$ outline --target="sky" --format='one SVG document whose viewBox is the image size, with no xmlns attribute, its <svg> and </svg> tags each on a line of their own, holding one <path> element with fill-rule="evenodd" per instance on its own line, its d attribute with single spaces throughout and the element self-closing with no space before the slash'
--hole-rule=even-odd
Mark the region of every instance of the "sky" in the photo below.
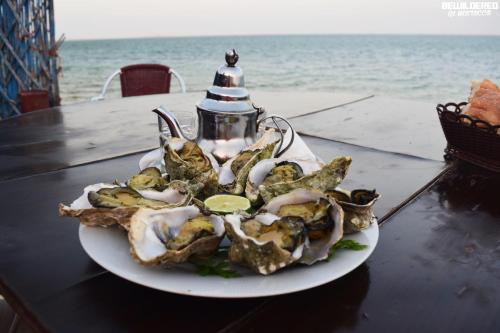
<svg viewBox="0 0 500 333">
<path fill-rule="evenodd" d="M 54 0 L 57 37 L 64 33 L 68 40 L 155 37 L 245 35 L 308 34 L 455 34 L 500 35 L 500 17 L 499 0 L 489 1 L 476 0 L 476 2 L 488 2 L 492 11 L 480 13 L 487 16 L 467 17 L 460 16 L 460 11 L 442 8 L 450 1 L 428 0 L 242 0 Z"/>
</svg>

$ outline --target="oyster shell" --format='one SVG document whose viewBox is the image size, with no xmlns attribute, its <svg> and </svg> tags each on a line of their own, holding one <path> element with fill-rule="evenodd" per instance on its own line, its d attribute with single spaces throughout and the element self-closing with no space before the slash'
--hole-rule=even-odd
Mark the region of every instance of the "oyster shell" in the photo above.
<svg viewBox="0 0 500 333">
<path fill-rule="evenodd" d="M 344 233 L 349 234 L 361 231 L 369 227 L 374 220 L 373 210 L 373 206 L 380 196 L 374 189 L 373 191 L 363 189 L 353 190 L 352 192 L 338 189 L 324 192 L 334 198 L 341 206 L 344 211 Z"/>
<path fill-rule="evenodd" d="M 167 184 L 165 189 L 158 191 L 150 189 L 140 190 L 137 191 L 145 198 L 153 200 L 157 200 L 162 201 L 168 203 L 168 207 L 184 206 L 189 204 L 193 200 L 193 196 L 189 184 L 183 181 L 177 180 L 173 180 Z"/>
<path fill-rule="evenodd" d="M 109 188 L 114 188 L 118 187 L 117 185 L 101 183 L 96 184 L 85 187 L 83 194 L 68 206 L 61 203 L 59 205 L 59 215 L 79 218 L 80 222 L 81 223 L 88 226 L 98 226 L 105 227 L 118 224 L 128 230 L 128 223 L 132 214 L 139 208 L 135 207 L 115 208 L 114 209 L 106 208 L 94 208 L 88 200 L 88 196 L 89 192 Z"/>
<path fill-rule="evenodd" d="M 168 181 L 162 177 L 160 170 L 154 167 L 148 167 L 143 170 L 138 174 L 133 176 L 127 183 L 127 186 L 137 191 L 142 190 L 146 190 L 150 189 L 158 191 L 162 191 L 167 187 Z"/>
<path fill-rule="evenodd" d="M 97 191 L 90 191 L 88 194 L 88 200 L 93 207 L 100 208 L 114 208 L 123 207 L 142 206 L 152 208 L 161 208 L 167 206 L 166 202 L 157 200 L 147 199 L 142 196 L 139 192 L 127 187 L 115 187 L 111 188 L 103 188 Z"/>
<path fill-rule="evenodd" d="M 286 182 L 291 182 L 300 179 L 305 175 L 309 175 L 315 171 L 320 170 L 322 165 L 316 160 L 302 160 L 282 158 L 270 158 L 258 162 L 250 171 L 247 180 L 245 191 L 246 196 L 254 206 L 261 204 L 262 200 L 259 190 L 259 186 L 262 185 L 267 187 L 277 183 Z"/>
<path fill-rule="evenodd" d="M 351 163 L 352 160 L 350 156 L 343 156 L 335 159 L 328 164 L 322 167 L 321 169 L 294 181 L 288 182 L 282 182 L 269 185 L 262 185 L 258 186 L 258 190 L 264 201 L 264 202 L 268 202 L 273 198 L 279 195 L 281 195 L 300 188 L 309 189 L 315 189 L 319 191 L 325 191 L 329 189 L 334 188 L 343 180 Z"/>
<path fill-rule="evenodd" d="M 232 242 L 229 251 L 229 259 L 233 262 L 248 266 L 260 274 L 267 275 L 295 263 L 302 263 L 310 265 L 316 262 L 327 258 L 330 248 L 342 238 L 343 232 L 342 224 L 343 220 L 343 214 L 342 210 L 335 200 L 321 192 L 304 189 L 297 189 L 286 194 L 276 197 L 263 207 L 255 217 L 246 217 L 236 214 L 224 216 L 227 233 Z"/>
<path fill-rule="evenodd" d="M 257 142 L 224 163 L 220 169 L 219 178 L 219 183 L 222 191 L 238 195 L 243 193 L 249 172 L 253 166 L 262 160 L 270 158 L 275 154 L 275 149 L 277 141 L 273 141 L 274 137 L 274 131 L 270 130 L 271 131 L 266 131 L 262 138 L 257 141 Z"/>
<path fill-rule="evenodd" d="M 166 170 L 171 179 L 189 182 L 191 190 L 195 196 L 206 197 L 217 193 L 218 178 L 217 171 L 219 166 L 211 155 L 205 155 L 201 148 L 194 142 L 179 138 L 171 138 L 166 146 L 164 158 Z"/>
<path fill-rule="evenodd" d="M 59 215 L 79 218 L 80 223 L 89 226 L 100 226 L 105 227 L 116 224 L 128 229 L 131 215 L 137 211 L 141 205 L 150 206 L 156 208 L 175 207 L 189 204 L 193 199 L 186 183 L 179 181 L 171 181 L 167 188 L 160 192 L 152 190 L 135 191 L 118 185 L 101 183 L 87 186 L 84 190 L 83 194 L 68 206 L 61 203 L 59 206 Z M 118 191 L 122 193 L 119 199 L 107 196 L 107 200 L 103 200 L 103 193 L 115 193 Z M 125 193 L 126 198 L 125 206 L 120 204 L 120 200 L 124 200 L 123 195 Z M 130 200 L 135 201 L 134 205 Z M 92 205 L 91 201 L 96 205 Z"/>
<path fill-rule="evenodd" d="M 130 251 L 133 258 L 142 265 L 174 264 L 187 261 L 192 255 L 203 256 L 208 256 L 216 251 L 224 235 L 224 226 L 222 218 L 216 215 L 204 216 L 196 206 L 186 206 L 173 208 L 157 209 L 141 208 L 131 216 L 130 229 L 128 235 L 131 247 Z"/>
<path fill-rule="evenodd" d="M 283 161 L 276 164 L 267 174 L 262 182 L 262 185 L 267 186 L 279 182 L 288 182 L 296 180 L 304 176 L 304 173 L 302 168 L 298 163 L 289 161 Z"/>
<path fill-rule="evenodd" d="M 298 217 L 302 219 L 307 231 L 307 239 L 305 248 L 302 256 L 299 262 L 310 265 L 318 261 L 326 259 L 330 248 L 343 237 L 343 221 L 344 215 L 341 207 L 336 203 L 334 199 L 319 191 L 311 190 L 300 188 L 274 198 L 267 203 L 261 210 L 268 213 L 281 217 L 287 216 Z"/>
<path fill-rule="evenodd" d="M 267 275 L 292 264 L 300 259 L 304 248 L 305 236 L 305 229 L 303 223 L 294 218 L 287 217 L 280 219 L 279 217 L 266 214 L 257 215 L 254 219 L 245 220 L 242 215 L 235 214 L 225 216 L 225 225 L 228 236 L 231 240 L 231 244 L 228 255 L 231 262 L 244 265 L 249 267 L 260 274 Z"/>
</svg>

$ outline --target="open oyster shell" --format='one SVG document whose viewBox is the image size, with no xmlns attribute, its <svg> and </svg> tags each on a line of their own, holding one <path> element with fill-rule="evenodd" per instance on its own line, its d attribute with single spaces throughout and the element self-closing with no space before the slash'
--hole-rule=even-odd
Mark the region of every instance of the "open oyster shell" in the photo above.
<svg viewBox="0 0 500 333">
<path fill-rule="evenodd" d="M 337 188 L 338 189 L 326 191 L 325 193 L 333 197 L 340 205 L 344 211 L 344 233 L 349 234 L 361 231 L 369 227 L 374 220 L 373 210 L 373 206 L 380 196 L 375 190 L 371 190 L 359 189 L 351 191 L 342 190 Z"/>
<path fill-rule="evenodd" d="M 266 205 L 262 207 L 261 211 L 280 216 L 280 209 L 285 205 L 298 205 L 313 202 L 320 202 L 320 200 L 324 200 L 328 202 L 327 211 L 327 216 L 331 223 L 331 227 L 323 237 L 312 239 L 308 236 L 303 254 L 299 262 L 310 265 L 316 262 L 327 258 L 330 248 L 342 238 L 343 234 L 343 226 L 344 214 L 342 208 L 337 204 L 335 200 L 324 193 L 314 190 L 300 188 L 276 197 L 269 201 Z M 309 234 L 312 233 L 307 223 L 305 228 L 309 229 Z"/>
<path fill-rule="evenodd" d="M 251 221 L 238 214 L 225 215 L 225 225 L 228 236 L 231 240 L 231 244 L 228 255 L 231 262 L 244 265 L 263 275 L 267 275 L 292 264 L 300 259 L 302 255 L 304 247 L 304 240 L 297 242 L 296 247 L 292 250 L 283 248 L 272 240 L 266 241 L 260 240 L 247 234 L 243 231 L 242 224 Z M 265 226 L 271 226 L 279 221 L 279 217 L 273 215 L 263 214 L 255 216 L 254 220 Z"/>
<path fill-rule="evenodd" d="M 115 208 L 137 206 L 142 206 L 152 208 L 161 208 L 166 206 L 166 203 L 163 201 L 145 198 L 138 192 L 128 187 L 115 187 L 113 188 L 103 188 L 97 191 L 90 191 L 88 194 L 88 200 L 93 207 L 100 208 Z"/>
<path fill-rule="evenodd" d="M 282 182 L 269 185 L 261 185 L 257 188 L 265 203 L 268 202 L 275 197 L 287 193 L 296 189 L 315 189 L 319 191 L 325 191 L 329 189 L 334 188 L 341 183 L 345 176 L 352 160 L 350 156 L 343 156 L 335 159 L 328 164 L 324 166 L 319 170 L 313 172 L 297 180 L 289 182 Z"/>
<path fill-rule="evenodd" d="M 334 199 L 320 192 L 306 189 L 297 189 L 293 191 L 275 198 L 265 205 L 255 217 L 244 217 L 238 214 L 226 215 L 224 219 L 227 233 L 232 242 L 229 251 L 229 259 L 233 262 L 248 266 L 260 274 L 267 275 L 295 263 L 301 263 L 309 265 L 327 258 L 330 248 L 343 237 L 343 213 L 341 208 Z M 298 223 L 303 226 L 303 235 L 295 240 L 293 247 L 287 246 L 283 240 L 276 237 L 276 230 L 269 228 L 275 234 L 271 235 L 262 234 L 260 225 L 271 226 L 276 223 L 288 223 L 293 224 Z M 322 211 L 314 211 L 308 219 L 301 215 L 283 214 L 283 207 L 291 208 L 295 211 L 304 211 L 299 208 L 310 204 Z M 319 237 L 316 228 L 321 220 L 325 223 Z M 295 237 L 301 234 L 295 232 Z M 282 237 L 282 233 L 277 236 Z M 289 213 L 293 210 L 289 209 Z"/>
<path fill-rule="evenodd" d="M 184 139 L 172 137 L 165 147 L 164 161 L 166 170 L 171 179 L 189 182 L 191 190 L 195 196 L 207 197 L 216 193 L 218 188 L 218 165 L 214 158 L 209 154 L 206 155 L 196 143 Z"/>
<path fill-rule="evenodd" d="M 100 191 L 105 189 L 116 190 L 123 189 L 129 192 L 134 192 L 140 194 L 140 197 L 149 200 L 156 202 L 163 202 L 163 205 L 158 205 L 154 208 L 161 208 L 183 206 L 189 204 L 193 199 L 186 183 L 179 181 L 173 181 L 162 191 L 148 190 L 134 191 L 119 185 L 100 183 L 87 186 L 84 190 L 83 194 L 69 205 L 59 204 L 59 215 L 79 218 L 80 223 L 89 226 L 100 226 L 105 227 L 117 224 L 126 229 L 129 229 L 130 217 L 141 207 L 141 203 L 133 204 L 129 202 L 125 205 L 102 205 L 105 207 L 96 207 L 92 205 L 91 201 L 97 200 L 96 194 Z M 111 203 L 116 204 L 116 202 Z"/>
<path fill-rule="evenodd" d="M 222 191 L 238 195 L 244 192 L 248 175 L 252 167 L 260 161 L 266 159 L 273 157 L 275 153 L 275 149 L 277 141 L 274 140 L 274 130 L 267 130 L 257 142 L 224 163 L 221 168 L 219 174 L 219 183 Z"/>
<path fill-rule="evenodd" d="M 288 182 L 292 182 L 321 169 L 322 164 L 315 159 L 302 160 L 287 158 L 270 158 L 258 162 L 250 171 L 246 182 L 245 193 L 246 196 L 254 206 L 260 204 L 262 200 L 259 189 L 260 185 L 268 186 L 277 183 Z"/>
<path fill-rule="evenodd" d="M 197 206 L 192 205 L 183 207 L 157 209 L 140 208 L 131 216 L 129 233 L 130 251 L 133 258 L 142 265 L 150 265 L 173 264 L 185 262 L 193 255 L 202 256 L 208 256 L 216 251 L 224 235 L 224 224 L 222 218 L 216 215 L 204 216 Z M 192 224 L 187 228 L 188 223 Z"/>
</svg>

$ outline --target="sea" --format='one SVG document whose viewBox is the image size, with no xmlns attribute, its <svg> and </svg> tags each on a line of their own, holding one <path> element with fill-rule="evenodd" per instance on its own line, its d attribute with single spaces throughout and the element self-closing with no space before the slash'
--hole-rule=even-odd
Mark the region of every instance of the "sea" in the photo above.
<svg viewBox="0 0 500 333">
<path fill-rule="evenodd" d="M 243 68 L 247 87 L 250 91 L 256 89 L 270 91 L 318 91 L 350 93 L 365 95 L 371 94 L 431 102 L 462 101 L 469 95 L 471 80 L 488 78 L 500 84 L 500 36 L 441 36 L 365 35 L 296 35 L 292 36 L 248 36 L 160 38 L 66 41 L 59 50 L 63 74 L 59 80 L 62 105 L 86 101 L 92 97 L 98 95 L 105 80 L 115 70 L 127 65 L 139 63 L 159 63 L 167 65 L 176 70 L 184 78 L 188 91 L 201 91 L 207 89 L 212 83 L 215 71 L 224 61 L 225 49 L 235 48 L 240 55 L 238 64 Z M 117 78 L 110 86 L 108 98 L 120 98 L 120 84 Z M 171 92 L 180 91 L 174 79 Z"/>
</svg>

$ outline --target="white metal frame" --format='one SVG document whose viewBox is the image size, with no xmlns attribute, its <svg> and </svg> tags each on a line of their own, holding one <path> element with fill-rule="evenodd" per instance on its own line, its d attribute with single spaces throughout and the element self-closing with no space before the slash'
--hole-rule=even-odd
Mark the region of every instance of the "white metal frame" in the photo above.
<svg viewBox="0 0 500 333">
<path fill-rule="evenodd" d="M 91 98 L 91 101 L 95 101 L 104 100 L 107 92 L 107 90 L 112 80 L 117 76 L 121 74 L 121 70 L 117 70 L 111 74 L 106 80 L 101 91 L 100 95 Z M 169 69 L 169 73 L 173 75 L 177 80 L 179 83 L 181 90 L 182 93 L 186 93 L 186 88 L 185 83 L 183 79 L 180 75 L 179 73 L 172 69 Z"/>
</svg>

